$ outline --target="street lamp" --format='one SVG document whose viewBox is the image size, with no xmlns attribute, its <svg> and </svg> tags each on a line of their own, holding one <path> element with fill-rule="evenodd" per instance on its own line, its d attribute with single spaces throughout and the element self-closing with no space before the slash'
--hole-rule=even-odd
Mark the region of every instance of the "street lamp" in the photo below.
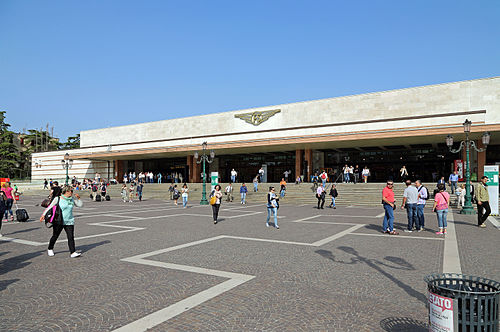
<svg viewBox="0 0 500 332">
<path fill-rule="evenodd" d="M 66 180 L 65 184 L 68 185 L 69 180 L 69 176 L 68 171 L 72 166 L 73 162 L 72 158 L 71 160 L 68 152 L 64 155 L 64 159 L 61 160 L 61 164 L 63 169 L 66 169 Z"/>
<path fill-rule="evenodd" d="M 466 137 L 465 141 L 461 141 L 458 149 L 452 149 L 453 143 L 453 138 L 450 134 L 446 138 L 446 144 L 448 147 L 450 152 L 455 153 L 459 153 L 465 146 L 466 152 L 466 188 L 465 203 L 460 213 L 470 215 L 475 213 L 474 209 L 472 205 L 472 199 L 470 191 L 470 168 L 469 151 L 471 147 L 478 152 L 482 152 L 485 151 L 490 140 L 490 132 L 485 132 L 482 136 L 482 142 L 485 148 L 478 149 L 476 146 L 474 141 L 470 141 L 469 136 L 471 129 L 472 122 L 466 119 L 463 124 Z"/>
<path fill-rule="evenodd" d="M 196 153 L 195 151 L 194 157 L 197 161 L 195 162 L 198 164 L 203 163 L 203 174 L 202 172 L 203 180 L 203 184 L 202 197 L 200 203 L 200 205 L 207 205 L 209 204 L 206 197 L 206 181 L 205 162 L 212 163 L 214 159 L 215 155 L 215 151 L 211 150 L 209 155 L 207 155 L 206 151 L 207 147 L 207 143 L 206 141 L 202 143 L 202 153 L 200 156 L 197 151 Z"/>
</svg>

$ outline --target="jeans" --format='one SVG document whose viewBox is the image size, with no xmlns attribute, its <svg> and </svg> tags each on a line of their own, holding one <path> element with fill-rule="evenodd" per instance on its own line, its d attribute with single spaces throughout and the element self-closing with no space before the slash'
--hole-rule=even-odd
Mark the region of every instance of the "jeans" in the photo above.
<svg viewBox="0 0 500 332">
<path fill-rule="evenodd" d="M 482 203 L 480 206 L 478 203 L 477 207 L 478 221 L 478 226 L 483 224 L 491 213 L 491 209 L 488 201 L 482 201 Z"/>
<path fill-rule="evenodd" d="M 182 196 L 183 206 L 184 207 L 186 207 L 188 202 L 188 196 Z"/>
<path fill-rule="evenodd" d="M 220 206 L 220 204 L 214 204 L 213 206 L 212 204 L 213 216 L 213 220 L 216 221 L 217 221 L 218 217 L 219 210 Z"/>
<path fill-rule="evenodd" d="M 280 192 L 280 196 L 282 199 L 285 195 L 285 191 L 283 188 Z"/>
<path fill-rule="evenodd" d="M 161 182 L 161 178 L 158 178 L 158 182 L 156 183 L 160 184 Z"/>
<path fill-rule="evenodd" d="M 235 183 L 236 179 L 236 176 L 231 176 L 231 182 L 234 183 Z"/>
<path fill-rule="evenodd" d="M 455 181 L 451 181 L 451 193 L 454 194 L 457 187 L 457 182 Z"/>
<path fill-rule="evenodd" d="M 323 187 L 327 188 L 326 187 L 326 182 L 327 180 L 326 179 L 322 179 Z"/>
<path fill-rule="evenodd" d="M 10 213 L 10 215 L 13 216 L 12 205 L 13 207 L 13 199 L 10 198 L 6 200 L 5 205 L 5 209 L 4 216 L 5 214 L 5 219 L 9 218 L 8 217 L 9 211 Z"/>
<path fill-rule="evenodd" d="M 75 252 L 74 231 L 74 225 L 53 225 L 52 230 L 53 228 L 53 234 L 49 242 L 48 250 L 53 250 L 55 244 L 62 230 L 64 229 L 67 235 L 69 249 L 71 254 Z"/>
<path fill-rule="evenodd" d="M 448 227 L 447 226 L 447 219 L 448 209 L 445 209 L 441 210 L 436 210 L 437 217 L 438 221 L 438 226 L 440 229 Z"/>
<path fill-rule="evenodd" d="M 244 204 L 245 204 L 246 194 L 247 193 L 243 192 L 241 194 L 241 203 Z"/>
<path fill-rule="evenodd" d="M 344 182 L 347 183 L 349 182 L 349 173 L 344 173 Z"/>
<path fill-rule="evenodd" d="M 408 221 L 408 230 L 412 230 L 414 226 L 418 229 L 420 229 L 420 224 L 418 223 L 417 212 L 417 204 L 415 203 L 411 204 L 406 204 L 407 215 Z"/>
<path fill-rule="evenodd" d="M 392 232 L 394 230 L 393 226 L 394 218 L 394 210 L 392 206 L 388 204 L 384 203 L 384 207 L 385 213 L 383 223 L 383 230 L 384 232 L 388 230 Z"/>
<path fill-rule="evenodd" d="M 277 216 L 277 208 L 275 207 L 268 207 L 267 209 L 268 213 L 267 220 L 266 219 L 266 224 L 269 224 L 270 218 L 274 213 L 274 221 L 275 227 L 278 227 Z"/>
<path fill-rule="evenodd" d="M 331 198 L 332 202 L 331 200 L 331 206 L 334 207 L 335 207 L 335 197 L 332 196 Z"/>
<path fill-rule="evenodd" d="M 254 182 L 254 192 L 257 192 L 258 190 L 258 182 Z"/>
<path fill-rule="evenodd" d="M 417 221 L 418 219 L 417 225 L 419 225 L 421 229 L 422 228 L 425 226 L 425 222 L 424 209 L 425 205 L 423 204 L 417 204 Z"/>
</svg>

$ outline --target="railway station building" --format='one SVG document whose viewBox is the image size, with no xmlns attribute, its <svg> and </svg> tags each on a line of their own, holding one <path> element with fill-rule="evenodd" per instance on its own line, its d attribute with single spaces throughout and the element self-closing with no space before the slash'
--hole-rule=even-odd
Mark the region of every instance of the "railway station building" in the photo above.
<svg viewBox="0 0 500 332">
<path fill-rule="evenodd" d="M 184 181 L 201 182 L 201 166 L 194 157 L 196 152 L 201 153 L 202 143 L 207 142 L 208 150 L 215 151 L 215 159 L 207 167 L 207 172 L 218 171 L 221 182 L 228 182 L 233 168 L 238 172 L 238 181 L 250 182 L 262 166 L 266 170 L 266 182 L 279 182 L 285 171 L 292 171 L 289 180 L 301 176 L 307 181 L 314 172 L 325 169 L 335 178 L 345 164 L 370 168 L 371 182 L 380 182 L 397 173 L 404 164 L 412 176 L 430 182 L 438 174 L 448 178 L 457 160 L 465 160 L 465 153 L 454 154 L 450 152 L 445 142 L 446 135 L 453 135 L 456 147 L 465 137 L 463 124 L 466 119 L 472 121 L 470 137 L 478 147 L 483 147 L 481 138 L 484 132 L 490 132 L 490 142 L 485 152 L 471 151 L 471 170 L 481 177 L 484 164 L 500 163 L 500 77 L 479 79 L 286 104 L 129 125 L 82 131 L 80 149 L 35 153 L 32 158 L 32 181 L 46 178 L 63 179 L 66 171 L 61 167 L 61 161 L 67 152 L 73 161 L 69 177 L 92 178 L 97 171 L 105 178 L 113 177 L 121 182 L 124 173 L 148 171 L 165 176 L 174 173 L 182 174 Z"/>
</svg>

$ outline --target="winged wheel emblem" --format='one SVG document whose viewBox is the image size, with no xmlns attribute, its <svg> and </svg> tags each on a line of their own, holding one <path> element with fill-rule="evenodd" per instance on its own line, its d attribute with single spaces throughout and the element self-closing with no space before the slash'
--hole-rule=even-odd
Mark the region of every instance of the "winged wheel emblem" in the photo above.
<svg viewBox="0 0 500 332">
<path fill-rule="evenodd" d="M 257 126 L 266 121 L 271 117 L 280 112 L 282 111 L 278 109 L 274 110 L 264 111 L 256 111 L 251 113 L 237 114 L 236 113 L 235 118 L 239 118 L 252 125 Z"/>
</svg>

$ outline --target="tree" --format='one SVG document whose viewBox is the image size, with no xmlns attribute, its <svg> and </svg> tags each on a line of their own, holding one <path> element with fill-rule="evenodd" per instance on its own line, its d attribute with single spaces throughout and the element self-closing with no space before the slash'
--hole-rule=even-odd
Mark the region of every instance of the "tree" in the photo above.
<svg viewBox="0 0 500 332">
<path fill-rule="evenodd" d="M 17 148 L 14 143 L 14 133 L 7 129 L 11 126 L 5 122 L 5 117 L 6 111 L 0 111 L 0 176 L 4 177 L 14 177 L 16 171 L 19 165 L 18 161 L 19 153 Z"/>
<path fill-rule="evenodd" d="M 77 136 L 72 136 L 67 138 L 67 142 L 63 143 L 60 143 L 59 148 L 60 149 L 64 150 L 69 149 L 76 149 L 80 148 L 80 134 L 75 135 Z"/>
</svg>

